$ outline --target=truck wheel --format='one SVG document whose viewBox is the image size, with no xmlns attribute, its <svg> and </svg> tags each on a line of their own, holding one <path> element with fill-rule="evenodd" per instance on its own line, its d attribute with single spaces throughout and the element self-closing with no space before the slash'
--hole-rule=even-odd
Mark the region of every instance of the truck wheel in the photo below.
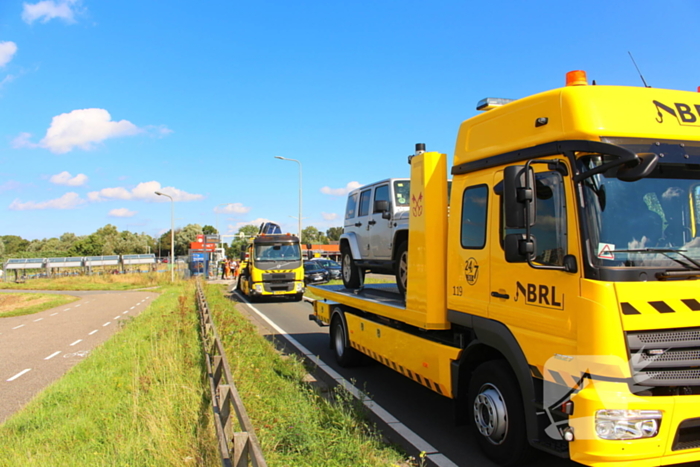
<svg viewBox="0 0 700 467">
<path fill-rule="evenodd" d="M 342 256 L 341 262 L 342 276 L 344 287 L 351 289 L 359 288 L 361 285 L 363 273 L 356 265 L 349 247 L 346 246 L 342 248 L 341 254 Z"/>
<path fill-rule="evenodd" d="M 397 250 L 395 273 L 397 286 L 401 295 L 405 297 L 407 288 L 408 260 L 408 242 L 404 240 L 400 245 Z"/>
<path fill-rule="evenodd" d="M 474 372 L 469 383 L 468 402 L 469 419 L 473 427 L 474 434 L 481 449 L 491 460 L 503 466 L 521 465 L 531 458 L 534 452 L 527 439 L 523 405 L 518 382 L 508 364 L 502 359 L 481 364 Z"/>
<path fill-rule="evenodd" d="M 330 335 L 331 341 L 331 346 L 337 363 L 342 367 L 351 367 L 357 365 L 361 358 L 361 353 L 347 345 L 347 330 L 343 321 L 340 317 L 336 316 L 333 320 L 331 326 L 331 331 Z"/>
</svg>

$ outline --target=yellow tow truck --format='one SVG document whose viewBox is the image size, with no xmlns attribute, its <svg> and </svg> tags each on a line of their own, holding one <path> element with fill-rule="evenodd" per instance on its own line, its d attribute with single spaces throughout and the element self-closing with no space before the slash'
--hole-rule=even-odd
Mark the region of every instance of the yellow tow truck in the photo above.
<svg viewBox="0 0 700 467">
<path fill-rule="evenodd" d="M 589 85 L 583 70 L 567 73 L 566 86 L 517 100 L 485 99 L 477 108 L 485 111 L 461 123 L 451 168 L 452 185 L 449 212 L 447 200 L 447 157 L 443 154 L 419 151 L 410 158 L 411 176 L 407 285 L 405 300 L 394 285 L 362 284 L 355 291 L 338 286 L 311 287 L 318 296 L 311 319 L 330 328 L 330 344 L 340 365 L 357 365 L 363 353 L 455 402 L 457 421 L 470 422 L 481 449 L 498 465 L 520 465 L 537 449 L 590 466 L 660 466 L 700 460 L 700 132 L 700 93 L 637 87 Z"/>
<path fill-rule="evenodd" d="M 249 240 L 241 256 L 240 272 L 237 286 L 238 290 L 252 300 L 256 300 L 263 297 L 282 296 L 290 297 L 295 301 L 301 301 L 305 290 L 304 283 L 304 272 L 299 237 L 282 233 L 281 228 L 277 224 L 268 222 L 261 224 L 258 234 Z"/>
</svg>

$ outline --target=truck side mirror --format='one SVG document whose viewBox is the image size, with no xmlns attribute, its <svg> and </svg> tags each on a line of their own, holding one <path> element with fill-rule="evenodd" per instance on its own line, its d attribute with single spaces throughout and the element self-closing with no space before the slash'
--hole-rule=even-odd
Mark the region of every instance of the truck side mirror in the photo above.
<svg viewBox="0 0 700 467">
<path fill-rule="evenodd" d="M 391 217 L 390 209 L 390 205 L 389 201 L 385 200 L 377 200 L 374 204 L 374 212 L 381 212 L 383 219 L 390 219 Z"/>
<path fill-rule="evenodd" d="M 505 257 L 507 262 L 512 263 L 527 262 L 529 257 L 535 254 L 536 248 L 535 237 L 528 239 L 525 234 L 507 234 L 504 243 Z"/>
<path fill-rule="evenodd" d="M 627 164 L 621 166 L 617 171 L 616 175 L 619 180 L 631 182 L 639 180 L 648 176 L 653 172 L 657 165 L 659 157 L 656 153 L 638 153 L 637 156 L 639 160 L 637 164 L 631 167 Z"/>
<path fill-rule="evenodd" d="M 505 228 L 519 229 L 534 226 L 536 217 L 535 175 L 533 170 L 529 167 L 526 174 L 525 166 L 507 166 L 504 171 L 503 187 L 504 191 Z"/>
</svg>

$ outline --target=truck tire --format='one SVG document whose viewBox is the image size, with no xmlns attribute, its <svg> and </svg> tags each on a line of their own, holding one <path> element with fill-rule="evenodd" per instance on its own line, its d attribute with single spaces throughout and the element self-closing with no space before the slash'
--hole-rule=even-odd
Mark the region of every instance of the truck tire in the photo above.
<svg viewBox="0 0 700 467">
<path fill-rule="evenodd" d="M 397 287 L 402 296 L 405 297 L 407 288 L 408 262 L 408 242 L 404 241 L 399 246 L 397 250 L 395 272 L 396 281 Z"/>
<path fill-rule="evenodd" d="M 350 289 L 355 289 L 361 287 L 363 276 L 363 271 L 356 265 L 349 247 L 343 246 L 341 249 L 341 270 L 344 287 Z"/>
<path fill-rule="evenodd" d="M 484 362 L 474 372 L 469 383 L 467 407 L 469 419 L 478 444 L 487 457 L 501 466 L 521 465 L 532 458 L 534 451 L 527 439 L 523 404 L 518 382 L 507 362 L 502 360 Z"/>
<path fill-rule="evenodd" d="M 330 334 L 331 345 L 336 361 L 342 368 L 350 367 L 358 365 L 361 360 L 362 354 L 351 347 L 347 345 L 348 339 L 347 340 L 348 333 L 344 321 L 341 317 L 337 316 L 332 319 Z"/>
</svg>

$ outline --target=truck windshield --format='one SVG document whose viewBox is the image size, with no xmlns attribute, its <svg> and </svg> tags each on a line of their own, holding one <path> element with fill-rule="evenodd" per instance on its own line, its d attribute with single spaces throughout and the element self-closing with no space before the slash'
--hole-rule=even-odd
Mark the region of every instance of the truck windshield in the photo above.
<svg viewBox="0 0 700 467">
<path fill-rule="evenodd" d="M 301 261 L 301 254 L 299 244 L 256 244 L 254 248 L 254 257 L 256 261 Z"/>
<path fill-rule="evenodd" d="M 620 138 L 608 138 L 603 141 L 624 147 L 638 154 L 652 152 L 659 154 L 658 164 L 650 176 L 633 182 L 623 181 L 616 177 L 618 167 L 585 179 L 581 182 L 584 206 L 584 219 L 587 224 L 590 252 L 593 264 L 599 267 L 642 267 L 700 270 L 700 173 L 700 142 Z M 579 170 L 585 172 L 612 160 L 608 156 L 596 154 L 579 156 L 578 161 Z"/>
</svg>

